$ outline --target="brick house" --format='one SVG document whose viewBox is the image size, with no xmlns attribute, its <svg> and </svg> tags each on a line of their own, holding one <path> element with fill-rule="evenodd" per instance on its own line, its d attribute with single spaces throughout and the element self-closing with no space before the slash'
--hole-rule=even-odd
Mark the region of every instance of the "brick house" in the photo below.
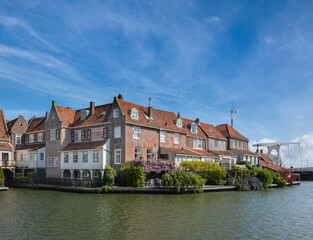
<svg viewBox="0 0 313 240">
<path fill-rule="evenodd" d="M 192 120 L 181 117 L 179 113 L 176 115 L 175 113 L 151 108 L 151 103 L 146 107 L 125 101 L 121 95 L 114 98 L 112 108 L 112 130 L 111 143 L 111 165 L 118 170 L 123 162 L 138 159 L 150 159 L 155 160 L 159 158 L 174 161 L 178 164 L 183 161 L 195 160 L 204 161 L 213 161 L 220 158 L 219 156 L 208 150 L 209 141 L 207 136 L 198 125 L 199 120 Z M 224 136 L 219 136 L 221 142 L 226 146 L 226 140 Z"/>
<path fill-rule="evenodd" d="M 252 152 L 248 150 L 249 139 L 247 138 L 237 131 L 234 128 L 227 124 L 222 124 L 215 127 L 221 132 L 219 133 L 223 134 L 228 140 L 228 145 L 227 147 L 230 151 L 238 156 L 238 161 L 247 161 L 251 163 L 251 165 L 255 166 L 259 164 L 259 158 L 260 158 L 257 154 Z"/>
<path fill-rule="evenodd" d="M 46 116 L 36 118 L 35 116 L 31 119 L 29 121 L 27 129 L 24 135 L 24 144 L 17 147 L 16 152 L 16 168 L 17 172 L 22 172 L 24 176 L 28 171 L 40 171 L 45 172 L 45 145 L 46 135 L 45 126 L 45 122 L 47 118 L 47 113 Z"/>
<path fill-rule="evenodd" d="M 104 166 L 110 165 L 110 130 L 111 108 L 112 104 L 110 104 L 95 106 L 94 102 L 90 102 L 90 107 L 76 111 L 73 120 L 67 128 L 70 132 L 70 142 L 60 150 L 61 154 L 60 158 L 61 160 L 60 164 L 61 174 L 62 178 L 73 178 L 89 180 L 98 179 L 102 178 Z"/>
<path fill-rule="evenodd" d="M 5 120 L 4 112 L 1 108 L 0 113 L 0 167 L 11 170 L 13 173 L 14 171 L 15 164 L 14 157 L 14 149 L 11 143 L 10 137 L 7 126 Z"/>
<path fill-rule="evenodd" d="M 18 146 L 20 146 L 25 143 L 24 135 L 26 131 L 28 126 L 28 122 L 26 121 L 22 115 L 18 115 L 20 116 L 15 119 L 10 121 L 7 121 L 8 132 L 10 136 L 12 146 L 15 150 Z M 16 159 L 16 156 L 13 158 Z"/>
</svg>

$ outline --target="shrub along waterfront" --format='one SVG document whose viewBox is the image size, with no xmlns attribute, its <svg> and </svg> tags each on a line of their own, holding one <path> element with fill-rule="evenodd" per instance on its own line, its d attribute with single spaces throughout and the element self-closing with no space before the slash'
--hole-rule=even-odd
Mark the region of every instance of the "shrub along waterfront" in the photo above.
<svg viewBox="0 0 313 240">
<path fill-rule="evenodd" d="M 0 167 L 0 187 L 3 187 L 4 185 L 5 176 L 4 173 L 3 169 Z"/>
</svg>

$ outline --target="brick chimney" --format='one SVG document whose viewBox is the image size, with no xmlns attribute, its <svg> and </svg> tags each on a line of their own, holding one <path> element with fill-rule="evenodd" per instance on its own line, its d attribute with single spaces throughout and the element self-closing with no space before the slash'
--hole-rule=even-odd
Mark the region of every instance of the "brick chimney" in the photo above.
<svg viewBox="0 0 313 240">
<path fill-rule="evenodd" d="M 94 115 L 95 111 L 95 103 L 91 101 L 90 104 L 90 116 Z"/>
<path fill-rule="evenodd" d="M 197 123 L 201 122 L 200 121 L 200 119 L 198 118 L 194 121 Z"/>
<path fill-rule="evenodd" d="M 118 94 L 118 97 L 116 98 L 123 100 L 123 98 L 122 94 Z"/>
<path fill-rule="evenodd" d="M 149 102 L 148 113 L 150 119 L 154 118 L 153 117 L 152 109 L 153 111 L 153 109 L 151 105 L 152 105 L 152 100 L 153 99 L 149 98 Z"/>
<path fill-rule="evenodd" d="M 180 112 L 178 112 L 177 117 L 178 118 L 180 118 Z"/>
<path fill-rule="evenodd" d="M 47 120 L 49 116 L 49 115 L 48 111 L 46 111 L 46 116 L 45 114 L 46 118 Z"/>
<path fill-rule="evenodd" d="M 263 153 L 263 150 L 261 148 L 260 153 Z"/>
<path fill-rule="evenodd" d="M 52 106 L 55 106 L 55 101 L 53 99 L 52 104 Z"/>
</svg>

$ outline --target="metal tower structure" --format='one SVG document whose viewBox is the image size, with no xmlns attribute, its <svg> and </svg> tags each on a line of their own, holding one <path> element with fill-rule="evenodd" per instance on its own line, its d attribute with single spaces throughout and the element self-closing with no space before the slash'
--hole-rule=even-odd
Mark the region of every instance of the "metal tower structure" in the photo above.
<svg viewBox="0 0 313 240">
<path fill-rule="evenodd" d="M 233 101 L 231 104 L 231 108 L 230 112 L 231 116 L 231 127 L 233 127 L 233 115 L 237 113 L 234 106 L 234 105 Z"/>
</svg>

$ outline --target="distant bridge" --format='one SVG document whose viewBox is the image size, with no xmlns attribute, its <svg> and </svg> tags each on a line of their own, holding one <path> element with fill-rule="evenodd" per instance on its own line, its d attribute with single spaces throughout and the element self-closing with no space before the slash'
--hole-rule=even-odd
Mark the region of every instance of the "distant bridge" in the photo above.
<svg viewBox="0 0 313 240">
<path fill-rule="evenodd" d="M 313 181 L 313 167 L 305 167 L 303 168 L 294 168 L 290 169 L 296 174 L 299 174 L 300 176 L 300 180 Z"/>
</svg>

